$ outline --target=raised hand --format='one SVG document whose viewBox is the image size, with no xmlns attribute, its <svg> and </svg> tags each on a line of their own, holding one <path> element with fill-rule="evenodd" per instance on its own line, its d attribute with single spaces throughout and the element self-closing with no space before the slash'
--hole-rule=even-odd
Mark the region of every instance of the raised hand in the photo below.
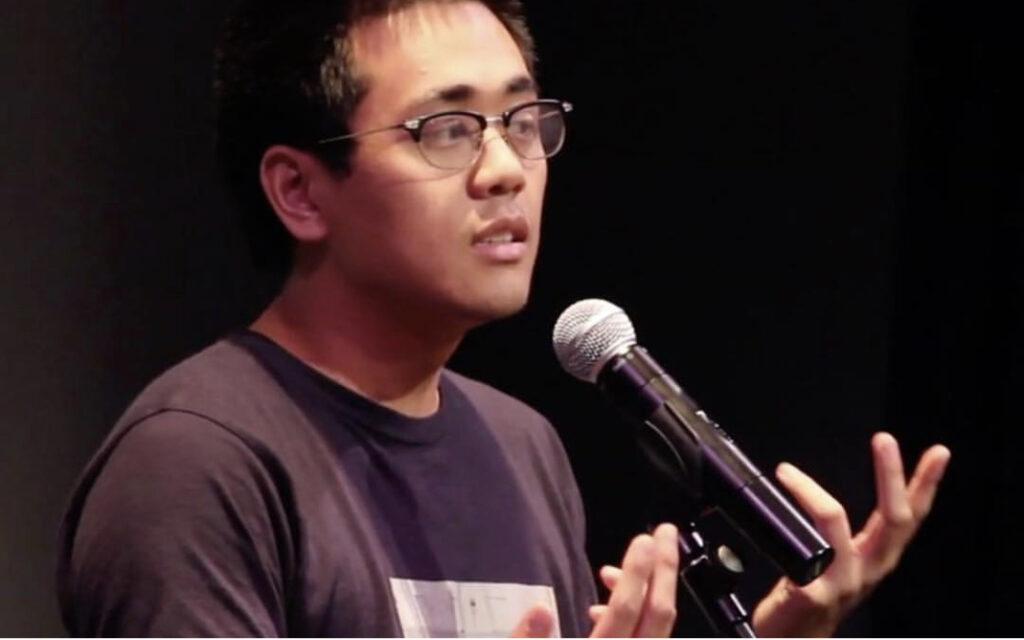
<svg viewBox="0 0 1024 640">
<path fill-rule="evenodd" d="M 590 637 L 668 637 L 674 624 L 676 613 L 676 590 L 679 568 L 678 545 L 678 530 L 673 524 L 662 524 L 651 534 L 640 534 L 632 540 L 626 551 L 621 569 L 606 565 L 600 572 L 601 579 L 612 592 L 607 604 L 592 606 L 589 613 L 595 624 Z M 550 612 L 540 604 L 527 611 L 513 632 L 512 637 L 548 637 L 553 625 Z"/>
<path fill-rule="evenodd" d="M 905 479 L 902 461 L 897 441 L 889 433 L 878 433 L 872 438 L 877 504 L 862 530 L 853 536 L 845 510 L 839 502 L 808 476 L 791 464 L 783 463 L 777 469 L 777 478 L 791 493 L 812 519 L 820 532 L 835 550 L 835 560 L 824 573 L 808 585 L 801 587 L 784 577 L 756 607 L 753 616 L 753 626 L 758 636 L 827 636 L 832 634 L 845 614 L 869 595 L 876 585 L 895 568 L 904 550 L 929 512 L 951 455 L 946 446 L 934 445 L 923 454 L 909 483 Z"/>
</svg>

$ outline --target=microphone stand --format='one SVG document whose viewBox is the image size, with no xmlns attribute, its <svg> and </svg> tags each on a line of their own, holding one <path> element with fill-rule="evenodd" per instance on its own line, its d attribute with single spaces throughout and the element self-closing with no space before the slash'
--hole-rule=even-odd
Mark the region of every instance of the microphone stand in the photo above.
<svg viewBox="0 0 1024 640">
<path fill-rule="evenodd" d="M 742 564 L 732 550 L 722 544 L 711 555 L 694 523 L 690 523 L 680 528 L 679 541 L 680 563 L 680 579 L 716 633 L 721 637 L 757 638 L 749 622 L 749 614 L 733 591 L 743 570 Z"/>
</svg>

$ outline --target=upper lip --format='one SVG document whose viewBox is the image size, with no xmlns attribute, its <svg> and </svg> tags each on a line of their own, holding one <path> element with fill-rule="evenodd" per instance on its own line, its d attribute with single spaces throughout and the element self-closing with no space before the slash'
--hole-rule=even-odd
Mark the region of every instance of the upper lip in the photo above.
<svg viewBox="0 0 1024 640">
<path fill-rule="evenodd" d="M 484 239 L 508 232 L 512 233 L 512 240 L 515 242 L 523 242 L 529 237 L 529 224 L 524 215 L 504 215 L 495 219 L 473 235 L 473 243 L 482 242 Z"/>
</svg>

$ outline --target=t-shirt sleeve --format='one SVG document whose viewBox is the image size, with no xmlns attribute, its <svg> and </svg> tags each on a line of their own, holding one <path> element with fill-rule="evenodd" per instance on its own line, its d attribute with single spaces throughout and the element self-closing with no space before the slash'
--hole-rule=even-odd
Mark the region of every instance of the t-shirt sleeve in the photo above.
<svg viewBox="0 0 1024 640">
<path fill-rule="evenodd" d="M 266 464 L 248 445 L 226 428 L 199 415 L 167 410 L 131 427 L 110 453 L 83 500 L 58 577 L 64 620 L 72 636 L 286 636 L 285 592 L 291 554 L 286 512 L 279 491 Z"/>
</svg>

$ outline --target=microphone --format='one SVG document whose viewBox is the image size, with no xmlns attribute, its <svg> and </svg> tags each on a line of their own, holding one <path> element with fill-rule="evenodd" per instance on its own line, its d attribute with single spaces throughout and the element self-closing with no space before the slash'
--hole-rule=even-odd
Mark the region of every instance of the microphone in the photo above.
<svg viewBox="0 0 1024 640">
<path fill-rule="evenodd" d="M 605 300 L 589 299 L 573 303 L 557 320 L 553 336 L 554 348 L 561 366 L 574 377 L 596 384 L 606 397 L 636 425 L 640 445 L 657 470 L 700 509 L 718 508 L 765 555 L 785 574 L 802 586 L 822 574 L 834 557 L 833 549 L 760 470 L 754 466 L 719 425 L 713 422 L 637 342 L 633 325 L 623 310 Z"/>
</svg>

